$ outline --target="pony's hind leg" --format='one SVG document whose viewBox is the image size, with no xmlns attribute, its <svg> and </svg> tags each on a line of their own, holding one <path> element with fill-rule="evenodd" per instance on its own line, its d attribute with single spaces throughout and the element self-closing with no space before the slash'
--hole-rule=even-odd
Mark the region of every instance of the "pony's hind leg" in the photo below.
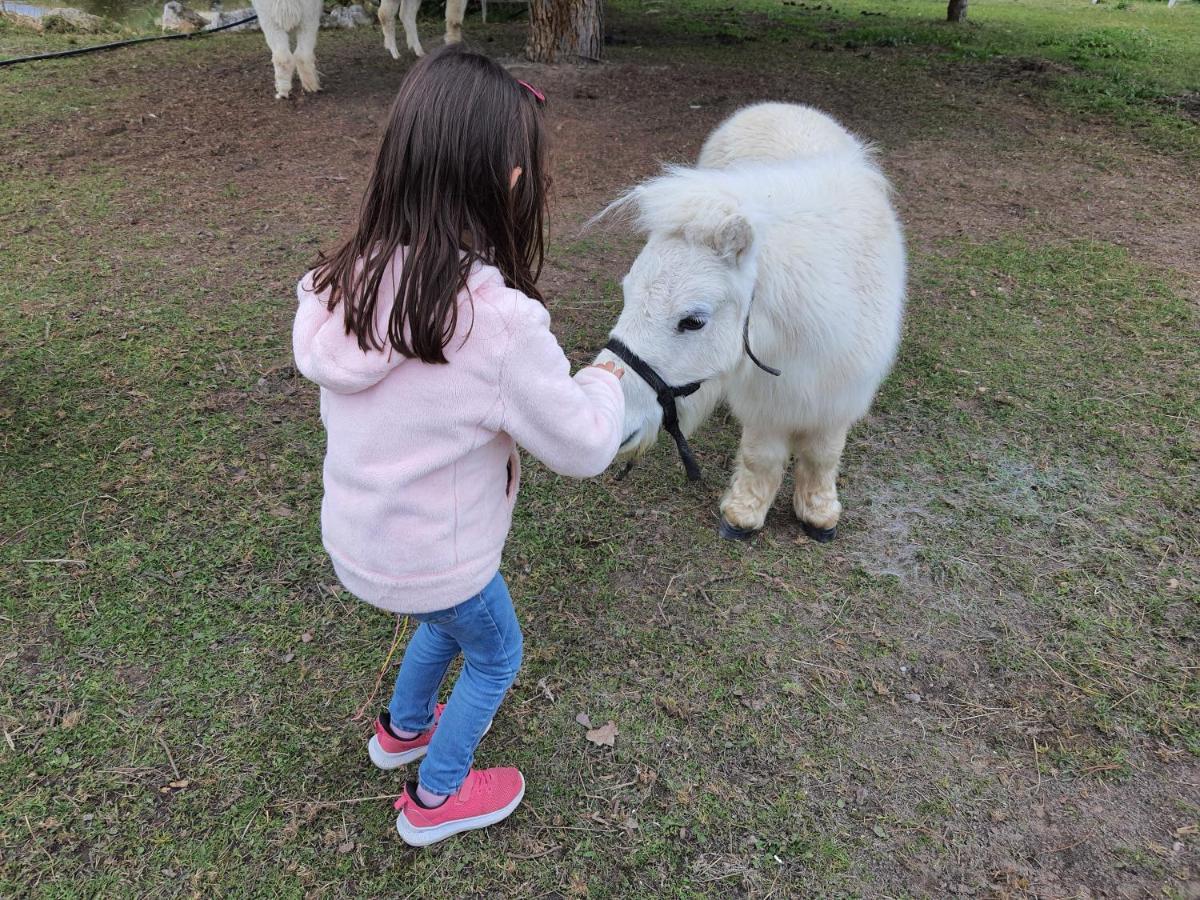
<svg viewBox="0 0 1200 900">
<path fill-rule="evenodd" d="M 793 437 L 796 455 L 795 486 L 793 502 L 795 512 L 807 534 L 816 541 L 827 542 L 834 538 L 842 507 L 838 498 L 836 480 L 847 431 L 846 427 L 837 427 L 828 430 L 804 433 Z"/>
<path fill-rule="evenodd" d="M 788 436 L 767 430 L 758 430 L 747 427 L 743 432 L 732 480 L 720 504 L 722 536 L 733 539 L 746 539 L 763 526 L 767 514 L 780 487 L 791 450 Z"/>
</svg>

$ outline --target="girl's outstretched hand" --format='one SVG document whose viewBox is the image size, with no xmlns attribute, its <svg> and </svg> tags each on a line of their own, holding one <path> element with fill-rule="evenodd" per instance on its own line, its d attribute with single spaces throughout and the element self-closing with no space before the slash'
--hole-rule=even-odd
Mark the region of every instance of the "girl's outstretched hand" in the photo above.
<svg viewBox="0 0 1200 900">
<path fill-rule="evenodd" d="M 592 367 L 601 368 L 615 375 L 619 380 L 623 377 L 625 370 L 622 368 L 618 368 L 614 362 L 609 361 L 602 364 L 593 364 Z"/>
</svg>

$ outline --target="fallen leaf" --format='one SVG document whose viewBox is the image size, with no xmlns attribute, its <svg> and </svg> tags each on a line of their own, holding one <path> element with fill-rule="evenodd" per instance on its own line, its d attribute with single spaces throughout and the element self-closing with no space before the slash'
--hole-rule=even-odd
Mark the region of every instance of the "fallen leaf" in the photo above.
<svg viewBox="0 0 1200 900">
<path fill-rule="evenodd" d="M 888 835 L 885 829 L 877 824 L 872 827 L 872 832 L 878 837 L 882 839 L 887 839 Z"/>
<path fill-rule="evenodd" d="M 295 658 L 295 654 L 293 652 L 289 652 L 280 657 L 280 661 L 284 663 L 289 663 Z"/>
<path fill-rule="evenodd" d="M 284 518 L 290 518 L 295 515 L 295 511 L 287 506 L 281 505 L 275 507 L 271 510 L 271 514 L 277 517 Z"/>
<path fill-rule="evenodd" d="M 354 849 L 355 845 L 354 840 L 348 840 L 338 845 L 337 850 L 338 854 L 345 854 L 349 853 Z"/>
<path fill-rule="evenodd" d="M 587 731 L 586 736 L 587 740 L 598 746 L 604 746 L 613 747 L 615 743 L 615 738 L 620 733 L 614 722 L 610 720 L 603 726 Z"/>
<path fill-rule="evenodd" d="M 301 643 L 308 643 L 313 640 L 313 636 L 311 632 L 305 631 L 300 637 Z"/>
<path fill-rule="evenodd" d="M 586 728 L 591 728 L 592 724 L 590 718 L 586 712 L 581 712 L 575 717 L 575 721 L 580 725 Z"/>
<path fill-rule="evenodd" d="M 83 714 L 81 710 L 76 709 L 70 711 L 63 716 L 61 723 L 62 729 L 69 730 L 74 728 L 80 723 Z"/>
<path fill-rule="evenodd" d="M 556 698 L 554 694 L 547 684 L 547 679 L 544 677 L 538 680 L 537 686 L 542 692 L 545 697 L 550 703 L 554 703 Z"/>
<path fill-rule="evenodd" d="M 170 782 L 169 787 L 176 789 L 182 789 L 188 787 L 190 783 L 190 780 L 185 778 Z"/>
</svg>

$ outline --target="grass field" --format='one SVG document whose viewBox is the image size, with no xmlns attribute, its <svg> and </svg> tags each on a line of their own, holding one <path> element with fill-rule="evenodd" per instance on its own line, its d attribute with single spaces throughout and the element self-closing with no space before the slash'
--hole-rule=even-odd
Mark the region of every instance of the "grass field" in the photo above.
<svg viewBox="0 0 1200 900">
<path fill-rule="evenodd" d="M 1200 894 L 1200 554 L 1197 176 L 1200 5 L 977 2 L 967 29 L 940 24 L 940 4 L 871 0 L 819 10 L 798 5 L 635 4 L 615 3 L 608 65 L 532 69 L 549 96 L 556 157 L 555 238 L 546 278 L 557 334 L 579 364 L 601 343 L 619 308 L 619 276 L 638 248 L 631 236 L 574 229 L 628 182 L 693 153 L 711 125 L 741 103 L 767 98 L 816 101 L 879 144 L 911 241 L 910 307 L 901 357 L 873 412 L 850 436 L 841 487 L 847 515 L 836 543 L 807 543 L 782 498 L 753 544 L 720 541 L 714 511 L 737 442 L 736 424 L 719 416 L 694 442 L 707 480 L 689 486 L 665 442 L 624 480 L 566 481 L 531 463 L 504 566 L 527 634 L 525 670 L 480 752 L 480 763 L 520 765 L 530 792 L 510 824 L 419 853 L 398 842 L 390 802 L 402 780 L 368 764 L 369 694 L 400 625 L 341 592 L 320 546 L 317 519 L 323 446 L 313 389 L 290 366 L 292 284 L 349 218 L 398 69 L 367 31 L 321 35 L 326 94 L 275 105 L 261 36 L 160 44 L 138 53 L 0 73 L 0 529 L 0 896 L 416 896 L 577 897 L 816 896 L 1193 897 Z M 470 20 L 466 32 L 495 54 L 516 60 L 524 26 Z M 614 749 L 589 746 L 578 713 L 620 728 Z"/>
</svg>

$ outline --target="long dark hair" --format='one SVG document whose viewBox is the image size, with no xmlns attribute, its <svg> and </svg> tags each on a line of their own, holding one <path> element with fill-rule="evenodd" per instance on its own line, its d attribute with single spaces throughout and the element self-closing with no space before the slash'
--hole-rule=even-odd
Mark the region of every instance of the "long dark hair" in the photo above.
<svg viewBox="0 0 1200 900">
<path fill-rule="evenodd" d="M 355 335 L 363 352 L 391 347 L 403 355 L 431 363 L 446 363 L 444 349 L 458 327 L 458 296 L 475 261 L 496 266 L 508 285 L 544 303 L 536 284 L 544 259 L 543 228 L 546 202 L 545 143 L 539 97 L 493 60 L 453 43 L 423 58 L 405 76 L 392 107 L 354 233 L 334 253 L 320 255 L 315 275 L 316 292 L 328 291 L 329 309 L 342 303 L 346 333 Z M 376 333 L 376 311 L 381 283 L 402 244 L 406 249 L 385 336 Z M 513 168 L 522 168 L 521 177 L 510 187 Z"/>
</svg>

